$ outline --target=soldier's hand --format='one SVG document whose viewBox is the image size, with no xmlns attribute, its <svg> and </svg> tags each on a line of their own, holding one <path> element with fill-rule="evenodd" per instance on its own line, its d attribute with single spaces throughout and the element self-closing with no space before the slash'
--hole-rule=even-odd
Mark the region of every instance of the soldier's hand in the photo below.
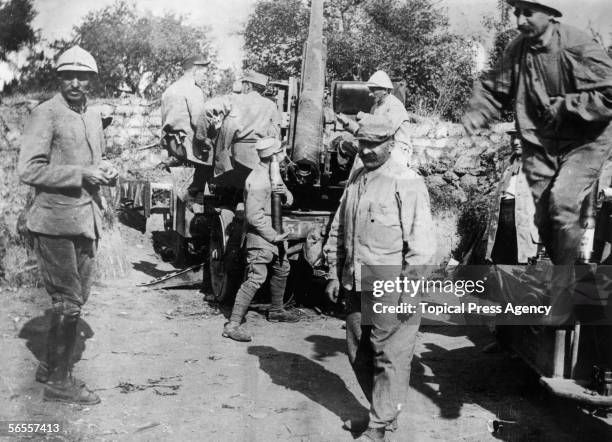
<svg viewBox="0 0 612 442">
<path fill-rule="evenodd" d="M 162 170 L 167 172 L 170 173 L 170 166 L 168 165 L 169 164 L 163 161 L 156 165 L 155 169 L 158 170 Z"/>
<path fill-rule="evenodd" d="M 481 113 L 477 112 L 468 112 L 462 117 L 461 122 L 468 135 L 472 135 L 478 130 L 487 126 L 487 121 L 485 117 Z"/>
<path fill-rule="evenodd" d="M 276 235 L 273 241 L 273 243 L 280 243 L 284 241 L 288 238 L 289 234 L 288 232 L 285 233 Z"/>
<path fill-rule="evenodd" d="M 329 300 L 335 303 L 338 301 L 338 297 L 339 293 L 340 285 L 339 281 L 335 279 L 330 279 L 332 280 L 329 280 L 326 287 L 325 292 Z"/>
<path fill-rule="evenodd" d="M 83 181 L 89 184 L 94 185 L 108 185 L 110 182 L 107 176 L 106 172 L 96 165 L 92 165 L 84 168 L 82 172 L 82 177 Z"/>
<path fill-rule="evenodd" d="M 349 119 L 345 114 L 341 113 L 337 113 L 336 116 L 337 120 L 344 126 L 345 126 L 349 123 Z"/>
<path fill-rule="evenodd" d="M 563 106 L 565 101 L 563 97 L 552 97 L 550 103 L 550 105 L 546 107 L 542 115 L 542 117 L 545 127 L 549 129 L 558 130 L 560 126 L 561 120 L 561 115 L 563 110 Z"/>
<path fill-rule="evenodd" d="M 118 171 L 113 164 L 108 161 L 104 160 L 99 165 L 100 169 L 104 172 L 107 179 L 107 185 L 114 186 L 116 183 L 119 173 Z"/>
</svg>

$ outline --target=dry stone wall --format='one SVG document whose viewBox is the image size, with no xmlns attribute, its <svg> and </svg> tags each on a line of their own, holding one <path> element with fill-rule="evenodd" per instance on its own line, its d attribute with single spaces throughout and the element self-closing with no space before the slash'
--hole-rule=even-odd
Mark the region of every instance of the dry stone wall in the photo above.
<svg viewBox="0 0 612 442">
<path fill-rule="evenodd" d="M 462 214 L 474 198 L 490 193 L 499 176 L 499 166 L 504 155 L 508 151 L 509 137 L 505 132 L 512 129 L 512 124 L 502 124 L 471 137 L 467 136 L 460 125 L 434 120 L 423 120 L 412 125 L 413 165 L 425 177 L 431 196 L 438 238 L 437 262 L 447 261 L 453 250 L 460 246 L 458 227 Z M 156 179 L 155 166 L 167 155 L 158 147 L 161 128 L 161 116 L 159 103 L 131 97 L 119 99 L 93 100 L 90 105 L 98 109 L 103 116 L 110 116 L 114 119 L 105 132 L 108 154 L 124 175 L 142 178 Z M 0 228 L 4 234 L 0 246 L 0 279 L 2 279 L 3 260 L 8 255 L 15 257 L 14 253 L 6 253 L 8 247 L 16 247 L 19 243 L 16 222 L 20 211 L 27 198 L 27 187 L 19 184 L 15 169 L 20 139 L 25 119 L 29 111 L 38 102 L 21 97 L 16 99 L 5 99 L 0 105 L 0 148 L 4 157 L 2 179 L 0 183 Z"/>
</svg>

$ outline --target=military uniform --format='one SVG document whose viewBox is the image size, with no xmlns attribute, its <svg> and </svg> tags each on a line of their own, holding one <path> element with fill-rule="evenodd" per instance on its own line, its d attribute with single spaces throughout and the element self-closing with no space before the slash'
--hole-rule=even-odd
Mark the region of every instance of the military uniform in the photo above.
<svg viewBox="0 0 612 442">
<path fill-rule="evenodd" d="M 219 121 L 223 122 L 220 128 L 220 134 L 223 138 L 223 143 L 217 142 L 216 147 L 214 167 L 216 177 L 232 170 L 236 170 L 237 180 L 231 184 L 241 188 L 250 170 L 254 168 L 260 161 L 254 146 L 257 141 L 265 137 L 273 137 L 280 138 L 280 129 L 281 117 L 275 103 L 254 91 L 244 94 L 233 94 L 214 98 L 206 103 L 204 113 L 199 125 L 202 132 Z"/>
<path fill-rule="evenodd" d="M 266 280 L 269 266 L 271 271 L 270 283 L 271 303 L 271 310 L 281 310 L 283 306 L 283 300 L 287 279 L 290 269 L 289 262 L 282 245 L 273 242 L 278 233 L 273 229 L 271 219 L 271 184 L 267 165 L 258 163 L 248 177 L 245 184 L 244 194 L 245 204 L 245 228 L 246 236 L 245 241 L 247 268 L 246 279 L 238 291 L 232 317 L 232 321 L 240 322 L 246 313 L 248 307 L 256 293 Z"/>
<path fill-rule="evenodd" d="M 67 50 L 58 58 L 57 70 L 63 91 L 34 109 L 25 125 L 18 165 L 18 170 L 21 181 L 35 188 L 35 197 L 27 216 L 27 227 L 33 234 L 38 264 L 46 290 L 52 301 L 51 325 L 48 333 L 46 358 L 41 360 L 35 379 L 46 384 L 43 396 L 44 400 L 83 404 L 97 404 L 101 398 L 86 388 L 85 383 L 72 377 L 72 358 L 77 336 L 77 327 L 82 307 L 88 298 L 94 275 L 96 250 L 101 228 L 101 203 L 98 186 L 110 184 L 118 173 L 108 164 L 102 164 L 102 154 L 105 149 L 101 114 L 87 107 L 86 92 L 92 75 L 97 72 L 97 66 L 91 54 L 76 46 Z"/>
<path fill-rule="evenodd" d="M 611 128 L 608 123 L 612 118 L 612 61 L 601 47 L 586 34 L 570 26 L 554 22 L 548 40 L 536 44 L 521 35 L 512 42 L 504 53 L 500 66 L 491 72 L 475 91 L 467 113 L 481 116 L 488 122 L 498 117 L 502 108 L 514 100 L 517 128 L 523 144 L 523 166 L 536 206 L 535 220 L 542 240 L 554 264 L 571 264 L 575 262 L 583 228 L 580 223 L 580 210 L 610 153 Z M 544 117 L 558 100 L 564 101 L 552 124 L 548 124 Z"/>
<path fill-rule="evenodd" d="M 268 269 L 272 270 L 269 285 L 271 297 L 271 304 L 267 320 L 279 322 L 295 322 L 299 319 L 291 313 L 284 310 L 283 301 L 290 266 L 283 242 L 279 242 L 280 235 L 272 226 L 272 188 L 270 159 L 273 155 L 282 151 L 280 140 L 273 137 L 265 137 L 257 143 L 258 154 L 263 159 L 252 170 L 246 180 L 244 190 L 245 212 L 245 241 L 247 266 L 246 279 L 238 290 L 229 323 L 225 326 L 223 335 L 239 341 L 250 341 L 251 337 L 240 329 L 240 325 L 254 296 L 267 279 Z M 283 183 L 281 187 L 288 206 L 292 205 L 293 197 Z"/>
<path fill-rule="evenodd" d="M 416 172 L 389 158 L 385 163 L 376 169 L 369 171 L 362 167 L 356 170 L 348 182 L 331 226 L 324 253 L 330 267 L 329 280 L 338 280 L 347 293 L 348 314 L 346 321 L 348 356 L 358 381 L 370 404 L 369 427 L 382 430 L 393 423 L 406 402 L 413 352 L 420 321 L 420 314 L 407 317 L 399 314 L 367 314 L 361 308 L 373 300 L 371 293 L 362 292 L 362 272 L 366 266 L 375 273 L 378 265 L 388 269 L 404 269 L 429 264 L 435 250 L 435 239 L 427 189 L 422 178 Z M 399 291 L 384 294 L 386 304 L 398 306 L 402 299 Z"/>
<path fill-rule="evenodd" d="M 170 151 L 169 153 L 184 161 L 188 161 L 197 165 L 212 165 L 212 153 L 202 148 L 205 135 L 198 133 L 196 138 L 197 125 L 204 111 L 205 98 L 202 89 L 196 84 L 192 74 L 188 72 L 171 85 L 163 94 L 161 100 L 162 132 L 162 140 L 169 134 L 178 134 L 182 142 L 183 151 Z"/>
</svg>

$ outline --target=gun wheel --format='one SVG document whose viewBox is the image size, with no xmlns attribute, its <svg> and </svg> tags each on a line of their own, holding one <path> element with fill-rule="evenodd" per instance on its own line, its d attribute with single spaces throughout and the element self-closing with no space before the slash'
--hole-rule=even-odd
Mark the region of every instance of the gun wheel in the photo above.
<svg viewBox="0 0 612 442">
<path fill-rule="evenodd" d="M 240 244 L 240 229 L 235 229 L 234 213 L 229 210 L 222 209 L 218 216 L 213 219 L 213 223 L 211 228 L 208 255 L 210 282 L 212 293 L 219 303 L 228 303 L 232 301 L 239 286 L 242 278 L 242 272 Z"/>
</svg>

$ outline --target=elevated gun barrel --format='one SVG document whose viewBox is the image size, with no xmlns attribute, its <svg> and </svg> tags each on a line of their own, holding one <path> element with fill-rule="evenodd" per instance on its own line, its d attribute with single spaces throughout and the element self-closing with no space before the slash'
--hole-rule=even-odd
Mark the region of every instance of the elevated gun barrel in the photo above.
<svg viewBox="0 0 612 442">
<path fill-rule="evenodd" d="M 293 154 L 292 159 L 296 165 L 293 168 L 293 175 L 299 184 L 315 184 L 319 177 L 320 158 L 323 147 L 323 108 L 326 56 L 326 50 L 323 38 L 323 0 L 312 0 L 310 16 L 309 32 L 304 54 L 300 96 L 298 104 Z"/>
</svg>

